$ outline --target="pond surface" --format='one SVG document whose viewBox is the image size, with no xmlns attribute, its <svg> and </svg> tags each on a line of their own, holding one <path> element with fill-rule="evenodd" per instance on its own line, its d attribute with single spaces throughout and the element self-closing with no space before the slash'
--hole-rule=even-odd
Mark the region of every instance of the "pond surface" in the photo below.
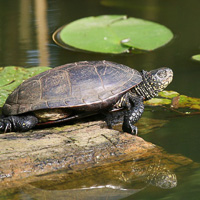
<svg viewBox="0 0 200 200">
<path fill-rule="evenodd" d="M 191 60 L 191 55 L 200 54 L 200 19 L 199 15 L 200 5 L 200 0 L 168 0 L 169 1 L 158 0 L 81 0 L 66 1 L 60 0 L 17 0 L 13 1 L 9 0 L 0 0 L 0 66 L 22 66 L 26 67 L 39 66 L 49 66 L 53 67 L 72 62 L 83 60 L 108 60 L 124 64 L 139 70 L 143 69 L 148 70 L 155 68 L 164 66 L 172 68 L 174 72 L 174 79 L 168 89 L 170 89 L 189 96 L 200 97 L 200 63 Z M 171 29 L 174 34 L 174 39 L 167 45 L 152 52 L 134 55 L 109 55 L 78 52 L 63 49 L 55 44 L 51 37 L 54 31 L 61 26 L 80 18 L 90 16 L 104 15 L 105 14 L 125 14 L 132 17 L 136 17 L 157 22 L 166 26 Z M 171 154 L 179 154 L 192 160 L 196 163 L 200 163 L 200 115 L 186 117 L 166 117 L 170 121 L 159 129 L 145 135 L 141 135 L 144 139 L 162 147 L 167 152 Z M 118 194 L 109 199 L 195 199 L 200 199 L 200 168 L 191 169 L 189 166 L 182 171 L 175 171 L 177 178 L 177 187 L 168 190 L 153 186 L 147 187 L 141 190 L 134 191 L 130 191 L 125 198 Z M 20 199 L 32 199 L 21 192 Z M 102 199 L 96 190 L 96 199 Z M 9 196 L 2 199 L 15 199 Z M 60 190 L 54 190 L 54 194 Z M 41 193 L 45 192 L 41 189 Z M 156 113 L 153 114 L 156 118 Z"/>
</svg>

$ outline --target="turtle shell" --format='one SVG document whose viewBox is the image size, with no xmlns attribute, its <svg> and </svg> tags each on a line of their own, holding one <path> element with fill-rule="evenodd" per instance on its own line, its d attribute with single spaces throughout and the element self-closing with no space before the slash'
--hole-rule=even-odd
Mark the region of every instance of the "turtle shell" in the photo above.
<svg viewBox="0 0 200 200">
<path fill-rule="evenodd" d="M 80 62 L 72 63 L 57 67 L 44 72 L 33 77 L 25 81 L 9 95 L 3 107 L 2 111 L 4 115 L 16 115 L 28 112 L 42 109 L 63 108 L 68 108 L 87 111 L 94 111 L 110 107 L 126 92 L 142 81 L 142 78 L 139 72 L 124 65 L 106 61 L 82 61 Z"/>
</svg>

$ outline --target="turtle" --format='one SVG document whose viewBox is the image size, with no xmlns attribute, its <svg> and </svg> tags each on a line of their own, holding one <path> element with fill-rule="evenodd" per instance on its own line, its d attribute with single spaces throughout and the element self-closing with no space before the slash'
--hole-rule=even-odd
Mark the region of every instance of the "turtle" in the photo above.
<svg viewBox="0 0 200 200">
<path fill-rule="evenodd" d="M 106 120 L 109 128 L 112 128 L 113 122 L 111 112 L 123 110 L 123 119 L 122 130 L 128 133 L 137 134 L 137 128 L 134 124 L 139 120 L 144 110 L 144 106 L 143 101 L 150 99 L 158 95 L 158 93 L 168 86 L 173 77 L 173 71 L 169 68 L 165 67 L 148 71 L 143 70 L 140 72 L 125 65 L 109 61 L 101 60 L 103 61 L 81 61 L 67 64 L 50 69 L 26 80 L 13 91 L 8 97 L 2 108 L 2 115 L 0 119 L 0 132 L 7 132 L 11 131 L 22 132 L 27 131 L 38 125 L 48 123 L 56 123 L 99 113 L 107 114 Z"/>
</svg>

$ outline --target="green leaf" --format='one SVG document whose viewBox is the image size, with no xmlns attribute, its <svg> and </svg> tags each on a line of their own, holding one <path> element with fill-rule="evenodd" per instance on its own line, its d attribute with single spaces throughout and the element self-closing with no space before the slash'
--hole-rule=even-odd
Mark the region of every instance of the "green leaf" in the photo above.
<svg viewBox="0 0 200 200">
<path fill-rule="evenodd" d="M 200 61 L 200 54 L 192 56 L 192 59 L 198 61 Z"/>
<path fill-rule="evenodd" d="M 83 50 L 104 53 L 110 53 L 117 54 L 127 52 L 131 49 L 150 51 L 155 49 L 166 44 L 173 38 L 173 34 L 169 29 L 162 25 L 156 23 L 141 19 L 133 18 L 132 17 L 128 18 L 123 15 L 105 15 L 101 16 L 93 17 L 88 17 L 77 20 L 71 23 L 56 31 L 53 36 L 55 42 L 63 47 L 67 47 L 68 46 Z"/>
<path fill-rule="evenodd" d="M 191 114 L 195 111 L 200 111 L 200 98 L 189 97 L 185 95 L 182 95 L 174 91 L 164 91 L 160 92 L 157 98 L 153 98 L 145 102 L 145 105 L 152 106 L 169 106 L 170 109 L 176 110 L 180 113 L 185 114 Z M 182 109 L 184 109 L 184 112 L 182 112 Z M 181 112 L 178 111 L 181 110 Z"/>
<path fill-rule="evenodd" d="M 6 99 L 11 92 L 25 80 L 33 76 L 49 69 L 51 68 L 47 67 L 39 67 L 25 68 L 19 67 L 10 66 L 6 67 L 0 67 L 0 107 L 2 107 Z"/>
<path fill-rule="evenodd" d="M 179 106 L 180 107 L 188 107 L 192 109 L 199 110 L 200 110 L 200 100 L 199 98 L 189 97 L 184 95 L 180 95 Z"/>
<path fill-rule="evenodd" d="M 171 99 L 175 97 L 180 95 L 178 92 L 174 91 L 167 91 L 165 90 L 159 93 L 159 97 L 161 97 Z"/>
</svg>

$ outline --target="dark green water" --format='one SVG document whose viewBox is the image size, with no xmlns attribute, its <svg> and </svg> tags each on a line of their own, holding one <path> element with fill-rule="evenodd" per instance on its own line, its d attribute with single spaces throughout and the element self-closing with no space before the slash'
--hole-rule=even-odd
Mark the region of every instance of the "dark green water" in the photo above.
<svg viewBox="0 0 200 200">
<path fill-rule="evenodd" d="M 17 0 L 13 1 L 9 0 L 0 0 L 0 66 L 9 66 L 9 65 L 30 67 L 47 65 L 53 67 L 67 63 L 83 60 L 109 60 L 121 63 L 135 68 L 139 70 L 144 69 L 148 70 L 159 67 L 166 66 L 172 68 L 174 72 L 174 79 L 172 84 L 167 88 L 189 96 L 200 97 L 200 63 L 191 60 L 191 56 L 195 54 L 200 54 L 200 1 L 198 0 L 127 0 L 75 0 L 71 1 L 57 0 Z M 141 18 L 154 21 L 163 24 L 172 30 L 175 37 L 169 44 L 155 51 L 144 54 L 132 55 L 121 55 L 115 56 L 111 55 L 95 54 L 69 51 L 55 45 L 51 38 L 52 33 L 61 26 L 79 18 L 90 16 L 102 15 L 104 14 L 125 14 L 129 16 Z M 179 154 L 191 159 L 195 162 L 200 163 L 200 116 L 170 118 L 169 122 L 163 127 L 151 133 L 141 136 L 146 140 L 162 147 L 170 154 Z M 178 182 L 177 187 L 170 190 L 165 190 L 151 186 L 125 198 L 128 199 L 200 199 L 200 169 L 192 169 L 188 168 L 183 172 L 177 172 Z M 31 198 L 21 194 L 21 199 L 29 199 Z M 119 197 L 114 199 L 120 199 L 120 194 Z M 10 199 L 5 197 L 2 199 Z"/>
</svg>

